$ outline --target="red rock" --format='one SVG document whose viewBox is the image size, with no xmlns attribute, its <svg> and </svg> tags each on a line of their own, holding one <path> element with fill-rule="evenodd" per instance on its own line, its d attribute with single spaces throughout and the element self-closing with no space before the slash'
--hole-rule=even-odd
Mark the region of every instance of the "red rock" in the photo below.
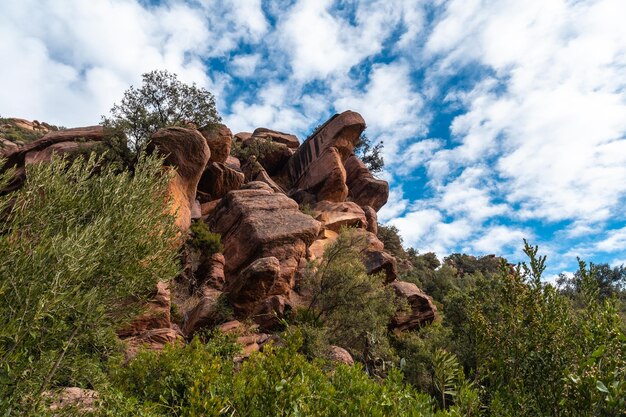
<svg viewBox="0 0 626 417">
<path fill-rule="evenodd" d="M 280 278 L 281 270 L 279 260 L 274 257 L 265 257 L 256 260 L 243 270 L 240 274 L 229 281 L 225 289 L 231 302 L 235 308 L 235 312 L 242 313 L 249 312 L 253 310 L 258 302 L 266 298 L 271 295 L 275 284 Z"/>
<path fill-rule="evenodd" d="M 170 183 L 169 192 L 172 199 L 171 211 L 176 215 L 176 223 L 182 231 L 186 231 L 191 223 L 191 209 L 195 203 L 197 187 L 205 167 L 210 157 L 210 151 L 205 139 L 198 131 L 177 127 L 173 127 L 158 130 L 152 137 L 147 147 L 147 153 L 157 152 L 165 157 L 164 164 L 176 170 Z"/>
<path fill-rule="evenodd" d="M 252 133 L 250 132 L 240 132 L 234 135 L 234 141 L 240 143 L 244 142 L 244 141 L 249 139 L 252 135 Z"/>
<path fill-rule="evenodd" d="M 331 118 L 319 128 L 300 146 L 292 157 L 289 162 L 288 169 L 292 184 L 297 184 L 302 176 L 309 170 L 309 166 L 324 154 L 328 148 L 333 147 L 337 149 L 340 155 L 340 159 L 344 160 L 351 155 L 358 140 L 360 135 L 365 128 L 365 122 L 359 114 L 351 111 L 346 111 Z"/>
<path fill-rule="evenodd" d="M 242 168 L 247 182 L 262 182 L 268 185 L 273 192 L 279 192 L 285 194 L 285 192 L 270 176 L 266 171 L 259 163 L 252 160 L 248 160 Z"/>
<path fill-rule="evenodd" d="M 253 311 L 252 316 L 255 322 L 263 329 L 272 329 L 280 324 L 280 318 L 284 316 L 285 312 L 291 310 L 291 305 L 285 296 L 281 295 L 273 295 L 263 300 L 259 303 L 257 303 L 256 307 Z"/>
<path fill-rule="evenodd" d="M 238 170 L 241 168 L 241 164 L 239 159 L 230 155 L 229 155 L 226 160 L 225 163 L 226 166 L 233 169 Z"/>
<path fill-rule="evenodd" d="M 157 283 L 155 293 L 152 298 L 147 304 L 146 311 L 132 322 L 127 333 L 122 332 L 118 332 L 119 337 L 126 337 L 132 335 L 136 335 L 150 329 L 169 327 L 171 326 L 171 318 L 170 314 L 171 306 L 171 297 L 170 293 L 169 282 L 161 281 Z"/>
<path fill-rule="evenodd" d="M 397 297 L 406 300 L 409 307 L 409 311 L 399 311 L 393 318 L 391 324 L 391 328 L 399 331 L 414 330 L 435 320 L 437 316 L 437 309 L 431 298 L 427 295 L 413 283 L 398 281 L 389 284 L 395 291 Z"/>
<path fill-rule="evenodd" d="M 369 232 L 365 232 L 366 246 L 362 253 L 362 259 L 365 267 L 368 274 L 374 274 L 379 272 L 383 272 L 385 276 L 385 282 L 390 282 L 395 280 L 398 274 L 397 269 L 397 262 L 396 258 L 384 250 L 384 244 L 373 234 Z"/>
<path fill-rule="evenodd" d="M 365 213 L 358 205 L 352 202 L 332 202 L 324 200 L 316 204 L 313 208 L 314 212 L 319 213 L 315 218 L 322 223 L 325 228 L 338 232 L 341 227 L 351 227 L 364 228 L 367 224 Z"/>
<path fill-rule="evenodd" d="M 354 365 L 354 361 L 352 357 L 349 352 L 345 349 L 341 348 L 342 347 L 331 345 L 328 357 L 331 361 L 346 364 L 351 366 Z"/>
<path fill-rule="evenodd" d="M 210 154 L 211 154 L 209 162 L 225 163 L 230 154 L 231 147 L 233 138 L 232 133 L 228 127 L 222 124 L 218 124 L 214 125 L 209 125 L 200 130 L 200 132 L 204 137 L 210 149 Z"/>
<path fill-rule="evenodd" d="M 299 147 L 300 143 L 297 137 L 294 135 L 276 131 L 264 128 L 258 128 L 252 133 L 252 137 L 264 138 L 278 143 L 283 144 L 292 149 L 296 149 Z"/>
<path fill-rule="evenodd" d="M 162 328 L 149 330 L 139 335 L 124 340 L 127 346 L 126 353 L 126 359 L 129 360 L 136 355 L 139 349 L 143 348 L 160 351 L 168 344 L 180 342 L 181 344 L 183 342 L 182 333 L 178 330 L 174 328 Z"/>
<path fill-rule="evenodd" d="M 389 193 L 389 187 L 388 182 L 374 178 L 364 163 L 352 154 L 344 163 L 346 173 L 347 177 L 346 181 L 349 191 L 349 199 L 355 202 L 360 206 L 370 206 L 377 212 L 387 202 Z"/>
<path fill-rule="evenodd" d="M 215 324 L 219 306 L 219 297 L 223 294 L 219 291 L 206 291 L 202 298 L 199 301 L 191 310 L 185 313 L 182 329 L 183 334 L 188 337 L 194 334 L 198 330 L 209 325 Z"/>
<path fill-rule="evenodd" d="M 336 148 L 332 147 L 327 149 L 325 153 L 318 158 L 309 165 L 306 171 L 295 185 L 294 188 L 312 194 L 316 196 L 317 201 L 326 200 L 336 202 L 344 202 L 348 194 L 348 188 L 346 184 L 346 172 L 341 161 L 341 156 L 339 152 Z"/>
<path fill-rule="evenodd" d="M 221 198 L 229 191 L 239 189 L 244 182 L 244 174 L 221 163 L 213 162 L 206 167 L 198 184 L 198 189 L 199 193 L 204 194 L 209 200 L 213 200 Z"/>
<path fill-rule="evenodd" d="M 367 206 L 362 207 L 362 208 L 366 217 L 367 223 L 367 229 L 365 229 L 375 235 L 379 234 L 378 233 L 378 228 L 377 213 L 372 207 L 368 206 Z"/>
<path fill-rule="evenodd" d="M 240 321 L 236 320 L 233 320 L 222 324 L 217 327 L 217 329 L 226 334 L 239 333 L 243 332 L 243 325 Z"/>
</svg>

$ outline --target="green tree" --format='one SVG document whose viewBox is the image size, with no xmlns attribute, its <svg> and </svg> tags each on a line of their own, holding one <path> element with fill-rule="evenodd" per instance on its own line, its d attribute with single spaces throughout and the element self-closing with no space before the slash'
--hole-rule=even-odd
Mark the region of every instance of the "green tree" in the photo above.
<svg viewBox="0 0 626 417">
<path fill-rule="evenodd" d="M 372 146 L 371 142 L 366 135 L 362 134 L 359 139 L 354 149 L 354 152 L 357 157 L 363 161 L 370 171 L 375 174 L 381 172 L 385 166 L 384 160 L 381 154 L 384 146 L 382 141 Z"/>
<path fill-rule="evenodd" d="M 106 127 L 124 134 L 128 140 L 128 146 L 132 152 L 137 153 L 142 150 L 151 135 L 160 128 L 172 126 L 185 126 L 191 122 L 198 127 L 202 127 L 222 121 L 217 111 L 214 95 L 203 88 L 199 88 L 194 84 L 188 85 L 179 81 L 176 75 L 164 70 L 156 70 L 142 75 L 142 86 L 137 89 L 132 86 L 125 92 L 121 102 L 113 106 L 110 112 L 110 117 L 102 116 L 102 124 Z"/>
<path fill-rule="evenodd" d="M 176 258 L 177 250 L 171 243 L 177 231 L 166 207 L 168 178 L 162 175 L 161 160 L 153 157 L 140 159 L 133 176 L 102 163 L 102 159 L 93 155 L 88 159 L 79 158 L 71 163 L 56 158 L 50 164 L 29 165 L 27 179 L 22 189 L 0 199 L 0 204 L 6 207 L 10 200 L 12 209 L 0 221 L 0 292 L 2 299 L 0 308 L 0 410 L 12 410 L 15 415 L 39 415 L 36 409 L 44 391 L 57 386 L 91 386 L 104 377 L 103 370 L 109 358 L 120 352 L 115 330 L 137 312 L 138 301 L 146 298 L 154 288 L 157 281 L 175 276 L 178 270 Z"/>
<path fill-rule="evenodd" d="M 322 260 L 311 265 L 302 285 L 310 298 L 308 309 L 315 322 L 322 321 L 328 342 L 348 349 L 357 359 L 367 363 L 374 363 L 388 352 L 387 326 L 391 317 L 396 312 L 396 303 L 392 302 L 395 297 L 390 289 L 385 288 L 383 278 L 380 274 L 368 275 L 361 259 L 361 253 L 365 245 L 365 236 L 359 230 L 343 229 L 336 242 L 326 248 Z"/>
</svg>

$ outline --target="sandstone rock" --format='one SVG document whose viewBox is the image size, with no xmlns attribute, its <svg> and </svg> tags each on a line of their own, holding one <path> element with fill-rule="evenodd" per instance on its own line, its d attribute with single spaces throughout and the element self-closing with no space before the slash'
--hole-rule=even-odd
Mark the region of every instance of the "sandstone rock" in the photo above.
<svg viewBox="0 0 626 417">
<path fill-rule="evenodd" d="M 229 155 L 226 160 L 225 163 L 226 166 L 233 169 L 238 170 L 241 168 L 241 164 L 239 159 L 230 155 Z"/>
<path fill-rule="evenodd" d="M 290 160 L 288 167 L 289 175 L 292 183 L 297 184 L 302 176 L 308 171 L 309 165 L 322 156 L 328 148 L 333 147 L 337 149 L 340 155 L 340 159 L 344 160 L 351 155 L 360 135 L 365 128 L 365 122 L 359 114 L 351 111 L 346 111 L 331 118 L 313 133 L 297 150 Z"/>
<path fill-rule="evenodd" d="M 297 149 L 300 144 L 298 138 L 294 135 L 271 130 L 264 128 L 258 128 L 252 133 L 252 137 L 257 137 L 267 139 L 278 143 L 283 144 L 292 149 Z"/>
<path fill-rule="evenodd" d="M 211 255 L 209 263 L 209 270 L 206 276 L 205 281 L 206 285 L 212 288 L 222 290 L 225 282 L 224 268 L 225 264 L 225 259 L 222 253 L 217 253 L 212 255 Z"/>
<path fill-rule="evenodd" d="M 93 390 L 76 387 L 66 387 L 55 393 L 45 392 L 44 396 L 50 399 L 52 402 L 49 407 L 50 410 L 55 411 L 70 408 L 81 415 L 94 412 L 96 411 L 96 403 L 99 397 L 99 393 Z"/>
<path fill-rule="evenodd" d="M 270 185 L 265 182 L 261 181 L 250 181 L 243 185 L 242 185 L 241 189 L 244 190 L 252 189 L 257 190 L 264 190 L 270 193 L 273 193 L 274 191 Z"/>
<path fill-rule="evenodd" d="M 14 150 L 18 149 L 18 145 L 11 141 L 7 139 L 0 137 L 0 152 L 6 152 Z"/>
<path fill-rule="evenodd" d="M 272 257 L 265 257 L 256 260 L 243 270 L 240 274 L 229 281 L 225 289 L 231 302 L 235 308 L 235 311 L 239 313 L 252 311 L 257 303 L 271 295 L 275 284 L 279 281 L 281 271 L 279 259 Z"/>
<path fill-rule="evenodd" d="M 378 228 L 377 213 L 372 207 L 368 206 L 367 206 L 362 207 L 362 208 L 366 217 L 367 223 L 367 231 L 371 232 L 372 234 L 377 235 L 378 233 Z"/>
<path fill-rule="evenodd" d="M 335 242 L 339 236 L 338 233 L 331 230 L 325 229 L 323 232 L 321 237 L 313 242 L 308 249 L 308 252 L 310 260 L 318 259 L 323 257 L 324 252 L 327 246 Z"/>
<path fill-rule="evenodd" d="M 252 135 L 252 133 L 250 132 L 240 132 L 234 135 L 234 141 L 240 143 L 244 142 L 244 141 L 249 139 Z"/>
<path fill-rule="evenodd" d="M 149 350 L 155 350 L 160 351 L 168 344 L 172 343 L 183 342 L 182 333 L 177 328 L 162 328 L 149 330 L 139 335 L 124 340 L 127 346 L 126 353 L 126 359 L 128 360 L 132 359 L 141 348 L 145 348 Z"/>
<path fill-rule="evenodd" d="M 50 132 L 41 138 L 26 145 L 3 150 L 4 155 L 6 162 L 2 169 L 16 168 L 15 174 L 6 188 L 0 191 L 6 193 L 14 190 L 20 187 L 26 178 L 25 164 L 28 158 L 29 163 L 38 162 L 49 161 L 53 153 L 61 154 L 67 156 L 82 154 L 86 151 L 93 149 L 96 143 L 102 143 L 104 139 L 104 132 L 102 126 L 89 126 Z M 50 147 L 54 147 L 50 150 L 45 150 Z"/>
<path fill-rule="evenodd" d="M 350 200 L 355 202 L 360 206 L 370 206 L 377 212 L 387 201 L 389 193 L 389 187 L 388 182 L 374 178 L 363 162 L 353 155 L 344 162 L 347 177 L 346 181 L 349 189 L 349 196 Z"/>
<path fill-rule="evenodd" d="M 365 232 L 366 245 L 362 253 L 362 259 L 368 274 L 374 274 L 380 272 L 384 272 L 385 278 L 385 282 L 389 282 L 394 281 L 397 277 L 397 263 L 396 258 L 384 250 L 384 245 L 377 237 L 377 236 L 369 232 Z"/>
<path fill-rule="evenodd" d="M 170 315 L 171 305 L 171 299 L 169 286 L 168 282 L 161 281 L 157 283 L 156 290 L 152 298 L 147 304 L 145 308 L 145 312 L 131 322 L 129 326 L 119 330 L 117 333 L 119 337 L 124 338 L 141 334 L 151 329 L 163 328 L 167 328 L 171 326 L 171 319 Z"/>
<path fill-rule="evenodd" d="M 221 201 L 221 199 L 220 199 L 209 201 L 201 204 L 201 216 L 204 218 L 212 214 Z"/>
<path fill-rule="evenodd" d="M 230 154 L 231 147 L 233 138 L 232 133 L 228 127 L 222 124 L 218 124 L 216 125 L 209 125 L 200 130 L 201 134 L 203 135 L 210 149 L 210 163 L 214 162 L 225 163 Z"/>
<path fill-rule="evenodd" d="M 215 320 L 218 318 L 219 298 L 222 293 L 219 291 L 206 291 L 205 293 L 198 303 L 189 311 L 185 313 L 182 329 L 183 334 L 188 337 L 194 334 L 198 330 L 208 325 L 215 324 Z"/>
<path fill-rule="evenodd" d="M 176 216 L 176 225 L 185 232 L 191 224 L 191 209 L 196 198 L 197 187 L 205 167 L 210 157 L 210 151 L 205 139 L 198 131 L 177 127 L 172 127 L 159 130 L 153 135 L 147 147 L 147 153 L 156 152 L 166 156 L 164 164 L 177 170 L 170 182 L 169 191 L 173 201 L 171 209 Z"/>
<path fill-rule="evenodd" d="M 351 366 L 354 365 L 354 361 L 352 357 L 349 352 L 345 349 L 338 346 L 330 346 L 329 353 L 328 355 L 330 360 L 334 362 L 343 363 Z"/>
<path fill-rule="evenodd" d="M 235 334 L 243 332 L 244 324 L 237 320 L 233 320 L 222 324 L 217 327 L 217 329 L 226 334 Z"/>
<path fill-rule="evenodd" d="M 425 324 L 430 323 L 437 317 L 437 308 L 433 303 L 431 298 L 427 295 L 413 283 L 398 281 L 388 284 L 395 290 L 396 296 L 407 301 L 409 307 L 409 311 L 399 311 L 393 318 L 391 324 L 391 328 L 399 331 L 412 330 L 416 329 Z"/>
<path fill-rule="evenodd" d="M 267 184 L 273 192 L 279 192 L 285 194 L 285 191 L 276 183 L 259 163 L 253 160 L 249 160 L 243 165 L 242 169 L 244 173 L 246 181 L 251 182 L 261 182 Z"/>
<path fill-rule="evenodd" d="M 311 217 L 300 212 L 297 203 L 284 195 L 262 189 L 245 189 L 228 192 L 210 219 L 210 227 L 213 231 L 221 234 L 224 247 L 226 288 L 240 315 L 249 316 L 265 298 L 275 295 L 287 296 L 293 286 L 294 274 L 307 248 L 319 234 L 320 224 Z M 266 259 L 252 267 L 257 259 L 275 257 L 279 265 L 276 271 L 276 262 Z M 250 276 L 255 276 L 254 281 L 248 282 Z M 247 266 L 251 266 L 245 273 L 241 273 Z"/>
<path fill-rule="evenodd" d="M 281 295 L 274 295 L 264 299 L 259 304 L 258 302 L 252 313 L 252 316 L 255 322 L 263 329 L 272 329 L 280 324 L 279 318 L 283 317 L 285 313 L 291 309 L 291 305 L 285 296 Z"/>
<path fill-rule="evenodd" d="M 308 193 L 316 196 L 317 201 L 326 200 L 336 202 L 344 202 L 348 194 L 348 188 L 346 184 L 346 172 L 342 163 L 339 151 L 335 147 L 330 147 L 318 158 L 309 165 L 306 171 L 294 187 L 295 189 L 304 191 Z"/>
<path fill-rule="evenodd" d="M 319 213 L 315 218 L 322 223 L 326 229 L 329 229 L 338 232 L 341 227 L 351 227 L 364 228 L 367 224 L 365 213 L 356 203 L 350 202 L 339 202 L 321 201 L 312 208 L 315 212 Z"/>
<path fill-rule="evenodd" d="M 203 194 L 206 195 L 209 200 L 213 200 L 221 198 L 229 191 L 239 189 L 244 182 L 244 174 L 221 163 L 215 162 L 211 162 L 205 169 L 198 184 L 198 191 Z"/>
</svg>

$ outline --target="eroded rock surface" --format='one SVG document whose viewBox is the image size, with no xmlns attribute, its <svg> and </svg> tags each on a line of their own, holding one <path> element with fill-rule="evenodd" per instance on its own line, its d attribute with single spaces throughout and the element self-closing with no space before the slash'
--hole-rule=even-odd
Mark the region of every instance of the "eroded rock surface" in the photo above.
<svg viewBox="0 0 626 417">
<path fill-rule="evenodd" d="M 398 281 L 389 284 L 395 291 L 397 297 L 407 302 L 408 306 L 408 311 L 400 311 L 393 317 L 391 325 L 392 329 L 399 331 L 415 330 L 424 325 L 433 322 L 437 316 L 437 309 L 433 302 L 431 297 L 427 295 L 413 283 Z"/>
</svg>

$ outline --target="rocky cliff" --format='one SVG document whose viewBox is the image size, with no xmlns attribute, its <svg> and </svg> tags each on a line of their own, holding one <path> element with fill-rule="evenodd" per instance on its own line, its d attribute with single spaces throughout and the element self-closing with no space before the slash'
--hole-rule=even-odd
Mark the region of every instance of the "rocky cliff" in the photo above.
<svg viewBox="0 0 626 417">
<path fill-rule="evenodd" d="M 377 212 L 388 200 L 389 186 L 385 181 L 375 178 L 364 164 L 354 154 L 354 148 L 365 127 L 365 122 L 359 113 L 346 111 L 331 118 L 301 143 L 295 135 L 258 127 L 253 133 L 240 132 L 235 135 L 224 125 L 195 129 L 176 127 L 162 129 L 152 136 L 146 151 L 164 155 L 165 171 L 171 172 L 170 188 L 171 208 L 181 232 L 181 243 L 193 222 L 200 222 L 219 235 L 224 249 L 219 253 L 208 253 L 182 242 L 183 273 L 169 284 L 160 283 L 145 313 L 129 327 L 121 330 L 118 335 L 128 341 L 131 351 L 140 344 L 147 344 L 158 350 L 165 343 L 188 337 L 201 328 L 218 324 L 219 308 L 226 299 L 238 320 L 220 325 L 226 331 L 241 331 L 243 319 L 251 319 L 263 331 L 270 332 L 284 314 L 300 305 L 307 296 L 299 293 L 298 284 L 308 262 L 323 256 L 325 248 L 334 242 L 342 227 L 357 228 L 367 243 L 361 254 L 363 262 L 369 274 L 382 272 L 398 297 L 405 299 L 409 307 L 395 316 L 389 326 L 399 331 L 410 330 L 435 319 L 436 309 L 429 297 L 413 284 L 397 282 L 397 262 L 377 237 Z M 71 158 L 106 148 L 105 131 L 99 126 L 54 130 L 47 125 L 19 120 L 4 129 L 25 129 L 38 133 L 39 138 L 27 143 L 16 143 L 0 131 L 1 152 L 6 160 L 5 168 L 15 169 L 10 186 L 1 192 L 9 192 L 19 187 L 26 178 L 28 165 L 48 161 L 55 154 Z M 252 336 L 240 335 L 249 352 L 256 349 L 271 338 L 266 332 Z M 170 315 L 175 309 L 177 317 Z"/>
</svg>

